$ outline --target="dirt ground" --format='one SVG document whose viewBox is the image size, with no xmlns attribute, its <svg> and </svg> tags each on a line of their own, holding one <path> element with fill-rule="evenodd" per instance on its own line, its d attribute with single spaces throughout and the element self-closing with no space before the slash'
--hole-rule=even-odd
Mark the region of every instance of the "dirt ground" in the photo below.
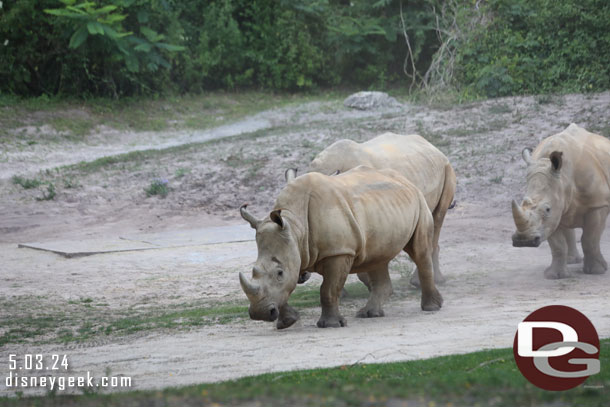
<svg viewBox="0 0 610 407">
<path fill-rule="evenodd" d="M 419 307 L 419 292 L 408 287 L 404 270 L 412 266 L 401 254 L 391 267 L 397 293 L 385 308 L 387 317 L 367 320 L 353 318 L 364 299 L 346 301 L 342 308 L 349 327 L 323 330 L 315 327 L 320 308 L 301 309 L 301 320 L 289 330 L 277 331 L 271 324 L 242 319 L 196 327 L 146 330 L 133 335 L 107 335 L 82 342 L 62 344 L 44 337 L 10 342 L 0 348 L 0 360 L 7 361 L 9 354 L 67 353 L 73 374 L 89 371 L 98 376 L 107 371 L 132 377 L 136 390 L 229 379 L 266 372 L 361 363 L 414 359 L 511 345 L 517 324 L 532 310 L 544 305 L 561 304 L 576 307 L 591 319 L 601 337 L 610 337 L 609 289 L 610 275 L 583 275 L 580 265 L 572 266 L 573 278 L 556 281 L 544 280 L 542 272 L 551 260 L 547 243 L 536 249 L 511 247 L 510 237 L 514 229 L 509 202 L 522 196 L 526 170 L 519 154 L 524 147 L 533 147 L 543 138 L 559 132 L 573 122 L 608 137 L 610 133 L 610 92 L 600 94 L 509 98 L 451 106 L 433 106 L 404 103 L 402 107 L 366 112 L 347 110 L 340 101 L 314 102 L 266 111 L 233 124 L 203 131 L 126 132 L 100 127 L 82 141 L 28 144 L 16 142 L 2 146 L 0 165 L 0 321 L 72 312 L 63 305 L 86 298 L 89 303 L 102 304 L 105 315 L 195 304 L 204 307 L 244 300 L 236 273 L 247 270 L 257 256 L 254 242 L 229 243 L 100 255 L 69 259 L 51 253 L 17 248 L 17 244 L 30 241 L 81 240 L 130 234 L 180 230 L 243 223 L 236 208 L 248 201 L 253 212 L 262 216 L 271 206 L 283 183 L 283 171 L 290 166 L 304 169 L 315 154 L 340 137 L 364 141 L 385 131 L 422 134 L 448 155 L 458 175 L 457 205 L 447 216 L 441 238 L 441 268 L 449 280 L 440 289 L 446 301 L 440 312 L 424 313 Z M 12 176 L 34 177 L 57 186 L 54 200 L 38 201 L 46 186 L 26 190 L 10 181 Z M 93 169 L 73 164 L 114 154 L 151 149 L 159 150 L 108 162 Z M 167 180 L 168 197 L 146 196 L 144 189 L 155 179 Z M 26 129 L 27 137 L 42 137 L 52 129 Z M 610 233 L 605 232 L 601 252 L 610 257 Z M 0 395 L 15 394 L 1 382 Z M 314 287 L 321 279 L 315 278 L 307 284 Z M 0 325 L 0 336 L 9 329 Z"/>
</svg>

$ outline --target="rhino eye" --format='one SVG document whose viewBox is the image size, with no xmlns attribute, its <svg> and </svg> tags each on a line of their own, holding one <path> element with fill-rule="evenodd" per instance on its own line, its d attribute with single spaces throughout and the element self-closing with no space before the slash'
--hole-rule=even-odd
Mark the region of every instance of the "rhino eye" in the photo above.
<svg viewBox="0 0 610 407">
<path fill-rule="evenodd" d="M 279 270 L 277 273 L 278 277 L 283 277 L 283 270 Z"/>
</svg>

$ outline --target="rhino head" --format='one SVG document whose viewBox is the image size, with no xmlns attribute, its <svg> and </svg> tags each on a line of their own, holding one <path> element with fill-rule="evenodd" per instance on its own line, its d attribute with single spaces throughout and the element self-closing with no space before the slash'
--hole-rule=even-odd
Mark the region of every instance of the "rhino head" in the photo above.
<svg viewBox="0 0 610 407">
<path fill-rule="evenodd" d="M 240 209 L 241 216 L 256 230 L 256 240 L 258 252 L 258 256 L 252 270 L 251 279 L 240 272 L 239 276 L 241 287 L 250 301 L 249 314 L 252 320 L 275 321 L 279 317 L 285 319 L 278 321 L 278 327 L 287 327 L 296 321 L 295 311 L 288 306 L 287 302 L 290 295 L 295 288 L 299 279 L 300 269 L 301 264 L 299 247 L 290 225 L 282 216 L 279 209 L 271 212 L 268 218 L 258 220 L 245 209 L 247 205 L 243 205 Z"/>
<path fill-rule="evenodd" d="M 563 196 L 563 186 L 561 178 L 561 172 L 563 163 L 562 152 L 555 151 L 550 154 L 549 158 L 531 159 L 531 150 L 525 149 L 522 155 L 528 167 L 526 195 L 520 206 L 514 199 L 512 203 L 512 212 L 517 231 L 512 235 L 513 247 L 537 247 L 551 235 L 558 227 L 563 213 L 565 202 Z"/>
</svg>

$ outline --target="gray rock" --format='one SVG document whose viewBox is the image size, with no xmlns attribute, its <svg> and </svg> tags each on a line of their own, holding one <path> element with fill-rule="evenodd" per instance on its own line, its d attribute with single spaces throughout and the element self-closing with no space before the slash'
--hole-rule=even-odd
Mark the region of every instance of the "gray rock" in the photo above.
<svg viewBox="0 0 610 407">
<path fill-rule="evenodd" d="M 344 106 L 361 110 L 372 110 L 384 107 L 397 107 L 401 105 L 396 99 L 383 92 L 369 91 L 362 91 L 351 95 L 344 100 Z"/>
</svg>

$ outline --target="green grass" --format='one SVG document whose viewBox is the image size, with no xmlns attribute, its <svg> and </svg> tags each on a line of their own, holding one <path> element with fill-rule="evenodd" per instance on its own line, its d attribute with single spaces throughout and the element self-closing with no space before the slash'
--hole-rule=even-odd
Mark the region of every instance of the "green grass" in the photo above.
<svg viewBox="0 0 610 407">
<path fill-rule="evenodd" d="M 19 176 L 16 175 L 11 178 L 11 182 L 15 185 L 19 185 L 23 187 L 25 189 L 31 189 L 36 188 L 44 183 L 44 182 L 36 179 L 32 179 Z"/>
<path fill-rule="evenodd" d="M 610 384 L 610 339 L 601 341 L 600 361 L 602 369 L 600 373 L 589 378 L 585 385 L 563 392 L 551 392 L 541 390 L 528 383 L 515 366 L 512 349 L 486 350 L 467 354 L 446 356 L 424 360 L 379 364 L 358 364 L 341 366 L 336 368 L 305 370 L 267 374 L 218 383 L 189 386 L 162 390 L 140 391 L 103 395 L 89 392 L 84 396 L 50 396 L 18 399 L 0 399 L 0 405 L 8 406 L 149 406 L 190 406 L 211 405 L 312 406 L 384 406 L 388 404 L 414 406 L 563 406 L 606 407 L 609 398 Z M 274 346 L 288 346 L 279 342 Z M 247 337 L 243 344 L 247 347 Z"/>
<path fill-rule="evenodd" d="M 5 329 L 0 338 L 0 346 L 17 343 L 56 343 L 85 342 L 112 334 L 119 336 L 145 331 L 152 331 L 165 329 L 180 330 L 187 330 L 194 327 L 229 323 L 248 318 L 248 302 L 244 300 L 213 304 L 191 303 L 161 307 L 131 308 L 110 311 L 105 303 L 95 303 L 94 298 L 84 298 L 68 301 L 62 304 L 57 303 L 52 306 L 40 302 L 40 298 L 29 297 L 0 301 L 0 307 L 11 308 L 14 312 L 8 317 L 0 318 L 0 325 Z M 311 285 L 298 286 L 289 299 L 290 304 L 297 309 L 314 308 L 319 307 L 319 288 Z M 346 285 L 349 295 L 348 301 L 361 301 L 369 296 L 364 284 L 357 282 Z"/>
<path fill-rule="evenodd" d="M 167 196 L 169 192 L 168 185 L 167 187 L 168 181 L 166 180 L 156 179 L 150 182 L 152 183 L 146 188 L 144 190 L 146 193 L 147 197 L 149 197 L 157 195 L 163 197 L 163 198 Z"/>
<path fill-rule="evenodd" d="M 158 98 L 125 98 L 118 100 L 99 98 L 83 100 L 42 97 L 36 98 L 21 98 L 8 95 L 0 95 L 0 128 L 2 132 L 0 139 L 4 141 L 18 140 L 20 136 L 16 134 L 11 136 L 10 130 L 26 126 L 41 127 L 46 124 L 51 126 L 59 135 L 39 135 L 49 141 L 83 141 L 92 130 L 101 125 L 107 126 L 120 130 L 149 131 L 163 131 L 171 128 L 180 129 L 205 129 L 236 121 L 249 115 L 273 108 L 313 101 L 340 100 L 349 94 L 345 91 L 332 91 L 327 91 L 297 94 L 279 94 L 257 91 L 249 91 L 237 93 L 225 92 L 214 92 L 196 95 L 173 96 Z"/>
</svg>

